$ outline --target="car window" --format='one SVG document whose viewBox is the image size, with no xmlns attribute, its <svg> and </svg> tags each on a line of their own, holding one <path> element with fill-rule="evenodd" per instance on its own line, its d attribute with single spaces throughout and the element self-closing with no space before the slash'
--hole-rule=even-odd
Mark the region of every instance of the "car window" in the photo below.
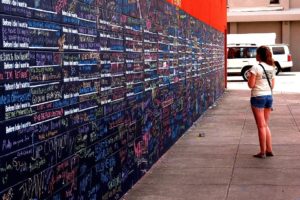
<svg viewBox="0 0 300 200">
<path fill-rule="evenodd" d="M 284 47 L 272 47 L 273 54 L 276 55 L 285 54 L 285 52 Z"/>
<path fill-rule="evenodd" d="M 257 48 L 255 47 L 249 47 L 248 50 L 248 54 L 249 58 L 255 58 L 256 56 L 256 52 Z"/>
<path fill-rule="evenodd" d="M 256 49 L 258 48 L 254 47 L 229 47 L 228 50 L 228 59 L 243 58 L 255 58 L 256 56 Z"/>
</svg>

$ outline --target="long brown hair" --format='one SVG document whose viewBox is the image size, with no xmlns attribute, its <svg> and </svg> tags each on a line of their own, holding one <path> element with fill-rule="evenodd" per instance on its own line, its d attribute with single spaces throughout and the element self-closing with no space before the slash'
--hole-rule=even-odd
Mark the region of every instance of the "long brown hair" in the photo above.
<svg viewBox="0 0 300 200">
<path fill-rule="evenodd" d="M 267 46 L 260 46 L 257 50 L 256 52 L 259 57 L 260 61 L 264 62 L 269 65 L 274 66 L 274 61 L 272 57 L 272 54 L 270 50 Z"/>
</svg>

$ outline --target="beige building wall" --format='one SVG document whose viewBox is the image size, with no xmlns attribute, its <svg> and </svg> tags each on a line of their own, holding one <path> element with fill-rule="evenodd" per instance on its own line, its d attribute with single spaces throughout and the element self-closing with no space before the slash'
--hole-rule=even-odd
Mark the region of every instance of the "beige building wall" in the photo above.
<svg viewBox="0 0 300 200">
<path fill-rule="evenodd" d="M 290 8 L 300 8 L 300 0 L 291 0 L 290 3 Z"/>
<path fill-rule="evenodd" d="M 291 22 L 290 29 L 290 40 L 292 41 L 290 44 L 290 48 L 294 65 L 295 69 L 292 71 L 300 71 L 300 50 L 299 46 L 300 42 L 300 21 L 294 21 L 296 22 Z"/>
<path fill-rule="evenodd" d="M 298 47 L 300 43 L 300 0 L 279 0 L 280 4 L 270 4 L 270 0 L 228 0 L 228 10 L 227 14 L 228 18 L 228 33 L 236 34 L 241 33 L 276 33 L 276 43 L 285 43 L 289 45 L 293 60 L 294 64 L 292 71 L 300 71 L 300 48 Z"/>
<path fill-rule="evenodd" d="M 260 7 L 266 7 L 270 6 L 270 1 L 271 0 L 228 0 L 228 7 L 233 8 L 238 8 L 243 7 L 247 8 Z M 281 6 L 285 8 L 283 9 L 287 9 L 289 8 L 291 3 L 296 4 L 295 6 L 298 7 L 300 7 L 296 5 L 298 4 L 299 6 L 299 0 L 280 0 L 279 3 L 280 4 L 272 4 L 271 6 Z M 292 1 L 294 2 L 291 2 Z"/>
<path fill-rule="evenodd" d="M 282 30 L 281 29 L 281 23 L 279 22 L 255 22 L 257 23 L 251 22 L 247 23 L 243 22 L 244 23 L 238 23 L 238 33 L 276 33 L 276 43 L 281 43 L 282 39 L 281 34 Z"/>
<path fill-rule="evenodd" d="M 254 0 L 256 1 L 250 0 L 228 0 L 228 6 L 232 8 L 235 7 L 254 7 L 267 6 L 268 3 L 269 5 L 269 1 L 267 0 Z"/>
<path fill-rule="evenodd" d="M 228 23 L 228 29 L 227 27 L 228 33 L 235 34 L 240 33 L 238 34 L 251 33 L 276 33 L 276 43 L 284 43 L 282 39 L 282 27 L 281 22 L 242 22 L 238 23 Z"/>
</svg>

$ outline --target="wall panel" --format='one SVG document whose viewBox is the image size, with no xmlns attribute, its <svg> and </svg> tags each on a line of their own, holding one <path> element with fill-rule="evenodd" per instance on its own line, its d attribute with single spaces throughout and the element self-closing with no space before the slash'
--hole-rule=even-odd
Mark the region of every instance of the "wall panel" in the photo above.
<svg viewBox="0 0 300 200">
<path fill-rule="evenodd" d="M 2 1 L 0 5 L 0 92 L 0 198 L 15 200 L 40 199 L 104 199 L 119 199 L 159 158 L 224 92 L 224 34 L 220 31 L 166 2 L 159 0 L 84 0 L 80 1 L 74 0 L 21 0 L 17 1 Z"/>
<path fill-rule="evenodd" d="M 300 28 L 299 29 L 300 22 L 290 22 L 290 27 L 291 27 L 290 31 L 290 35 L 291 39 L 289 40 L 293 41 L 290 45 L 290 50 L 292 57 L 294 65 L 292 69 L 292 71 L 300 71 L 300 67 L 298 63 L 300 63 L 300 52 L 298 50 L 298 45 L 296 44 L 299 44 L 300 40 L 299 34 Z"/>
<path fill-rule="evenodd" d="M 237 23 L 237 28 L 238 33 L 242 34 L 245 33 L 276 33 L 276 43 L 282 43 L 282 26 L 281 22 L 267 22 L 269 23 L 263 22 L 252 22 L 248 23 Z"/>
<path fill-rule="evenodd" d="M 190 0 L 167 0 L 170 2 L 178 6 L 185 11 L 194 17 L 204 22 L 222 32 L 225 32 L 226 28 L 227 16 L 227 1 L 223 0 L 212 0 L 208 1 Z"/>
</svg>

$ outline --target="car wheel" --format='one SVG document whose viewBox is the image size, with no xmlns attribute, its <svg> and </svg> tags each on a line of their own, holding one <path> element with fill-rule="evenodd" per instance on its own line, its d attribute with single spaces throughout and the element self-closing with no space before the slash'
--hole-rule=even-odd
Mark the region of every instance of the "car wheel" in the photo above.
<svg viewBox="0 0 300 200">
<path fill-rule="evenodd" d="M 241 74 L 244 80 L 247 81 L 248 81 L 248 78 L 250 74 L 249 75 L 250 71 L 250 68 L 253 66 L 247 66 L 243 68 L 241 72 Z"/>
<path fill-rule="evenodd" d="M 280 73 L 281 69 L 281 68 L 278 62 L 275 62 L 275 74 L 278 75 Z"/>
</svg>

